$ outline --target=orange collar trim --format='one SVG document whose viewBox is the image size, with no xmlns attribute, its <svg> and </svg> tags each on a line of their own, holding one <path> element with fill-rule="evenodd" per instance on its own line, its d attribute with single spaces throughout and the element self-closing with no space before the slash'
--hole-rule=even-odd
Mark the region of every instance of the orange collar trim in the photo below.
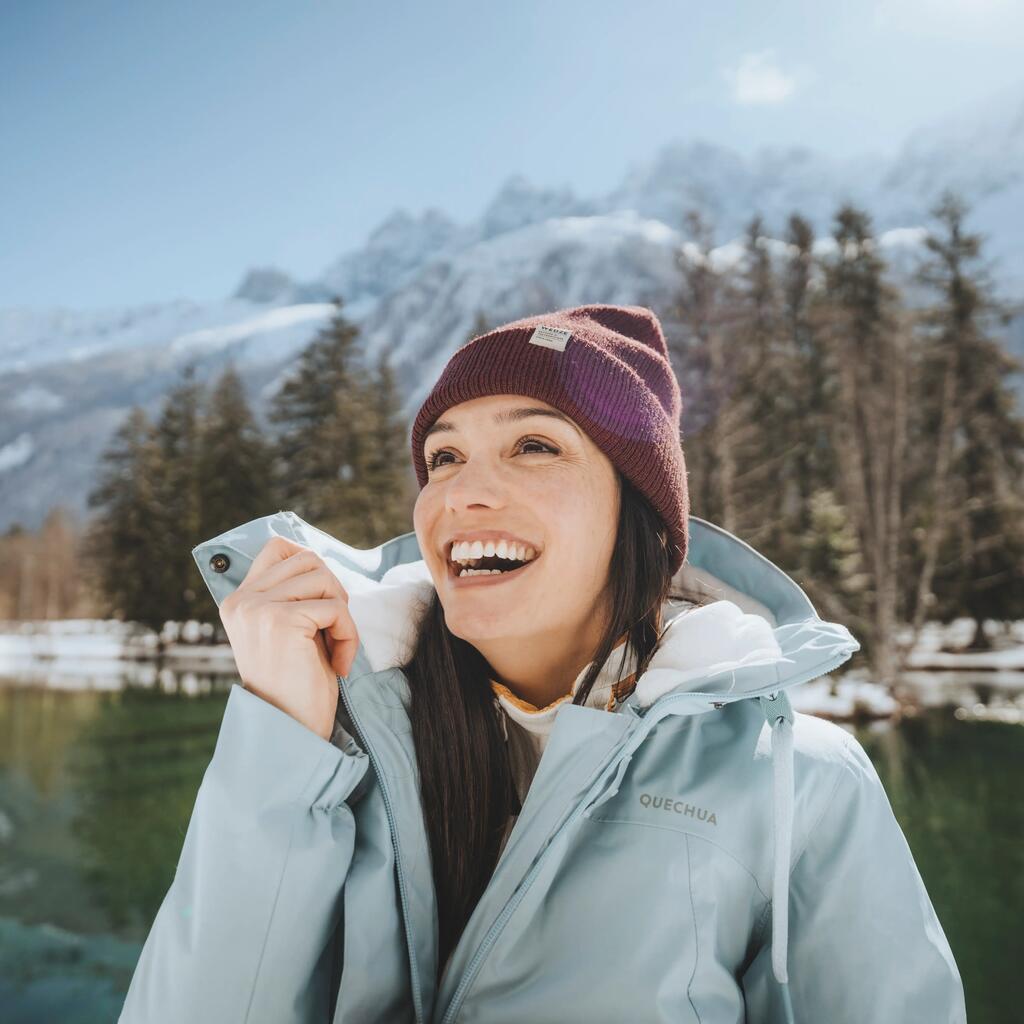
<svg viewBox="0 0 1024 1024">
<path fill-rule="evenodd" d="M 517 708 L 527 714 L 540 714 L 572 698 L 572 694 L 565 694 L 541 709 L 516 695 L 504 685 L 492 679 L 491 684 L 493 690 L 497 695 L 502 696 Z M 612 710 L 616 702 L 626 697 L 631 692 L 635 684 L 636 672 L 613 684 L 610 698 L 605 710 Z"/>
<path fill-rule="evenodd" d="M 497 694 L 504 697 L 519 710 L 529 714 L 540 714 L 572 698 L 570 694 L 563 695 L 541 709 L 531 703 L 520 698 L 505 686 L 495 680 L 491 680 L 492 689 Z"/>
</svg>

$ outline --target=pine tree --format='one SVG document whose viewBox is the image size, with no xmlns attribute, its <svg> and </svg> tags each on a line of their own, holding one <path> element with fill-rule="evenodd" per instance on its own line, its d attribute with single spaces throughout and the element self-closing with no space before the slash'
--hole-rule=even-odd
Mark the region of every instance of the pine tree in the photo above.
<svg viewBox="0 0 1024 1024">
<path fill-rule="evenodd" d="M 783 317 L 786 331 L 795 351 L 791 387 L 800 400 L 799 413 L 794 420 L 801 442 L 795 454 L 797 487 L 796 508 L 788 508 L 786 517 L 797 533 L 811 528 L 811 497 L 824 487 L 834 491 L 836 484 L 836 469 L 828 422 L 834 405 L 835 378 L 829 376 L 827 348 L 820 322 L 825 301 L 815 279 L 819 264 L 814 254 L 815 239 L 812 224 L 795 212 L 788 220 L 787 240 L 789 252 L 783 273 Z"/>
<path fill-rule="evenodd" d="M 715 522 L 731 532 L 737 529 L 739 508 L 736 493 L 737 449 L 741 447 L 747 434 L 742 396 L 737 393 L 734 367 L 730 357 L 728 330 L 736 318 L 734 297 L 728 279 L 712 264 L 713 228 L 707 217 L 697 209 L 686 212 L 685 225 L 689 240 L 676 256 L 681 282 L 671 313 L 684 329 L 685 338 L 678 347 L 683 374 L 691 374 L 696 386 L 684 390 L 690 397 L 686 409 L 686 449 L 692 511 Z"/>
<path fill-rule="evenodd" d="M 243 382 L 233 364 L 228 364 L 209 395 L 201 422 L 201 437 L 197 468 L 199 484 L 199 528 L 200 540 L 215 536 L 236 525 L 273 512 L 275 508 L 272 474 L 272 449 L 259 428 L 248 403 Z M 216 622 L 218 608 L 204 585 L 197 596 L 198 618 Z"/>
<path fill-rule="evenodd" d="M 962 478 L 966 497 L 957 555 L 962 585 L 954 591 L 962 594 L 961 611 L 975 619 L 975 634 L 968 646 L 983 648 L 990 646 L 983 628 L 985 619 L 1016 620 L 1024 615 L 1024 423 L 1015 409 L 1015 398 L 1005 382 L 1009 372 L 1020 372 L 1023 366 L 992 339 L 978 338 L 975 347 L 975 359 L 966 380 L 967 414 L 964 445 L 955 465 Z"/>
<path fill-rule="evenodd" d="M 886 265 L 878 252 L 867 213 L 847 203 L 837 212 L 834 230 L 837 252 L 825 268 L 830 303 L 829 344 L 837 388 L 833 429 L 841 500 L 860 543 L 872 586 L 863 642 L 878 681 L 888 684 L 896 681 L 896 628 L 899 611 L 899 567 L 903 535 L 902 506 L 908 415 L 908 334 L 894 289 L 885 280 Z"/>
<path fill-rule="evenodd" d="M 160 472 L 160 457 L 152 426 L 142 408 L 137 406 L 130 410 L 101 457 L 99 482 L 88 497 L 88 506 L 97 511 L 87 528 L 83 548 L 84 561 L 95 583 L 95 589 L 104 601 L 103 614 L 112 615 L 160 630 L 168 616 L 164 593 L 159 589 L 153 550 L 154 527 L 163 518 L 156 486 Z"/>
<path fill-rule="evenodd" d="M 366 478 L 365 467 L 374 456 L 378 418 L 363 359 L 358 328 L 349 322 L 338 299 L 338 312 L 301 353 L 296 366 L 273 400 L 269 419 L 277 426 L 275 479 L 285 504 L 313 524 L 352 543 L 364 543 L 370 532 L 368 525 L 378 500 Z"/>
<path fill-rule="evenodd" d="M 198 461 L 200 484 L 200 532 L 203 538 L 213 536 L 237 524 L 272 512 L 274 503 L 271 476 L 271 447 L 262 433 L 249 405 L 243 382 L 233 364 L 229 364 L 218 379 L 207 400 L 202 419 L 200 456 Z"/>
<path fill-rule="evenodd" d="M 206 589 L 191 553 L 193 547 L 202 540 L 199 471 L 201 447 L 201 412 L 205 387 L 195 378 L 195 365 L 190 363 L 183 368 L 180 379 L 166 396 L 155 431 L 160 467 L 155 482 L 160 510 L 153 524 L 149 544 L 155 583 L 164 603 L 165 618 L 181 622 L 198 617 Z"/>
<path fill-rule="evenodd" d="M 287 506 L 309 521 L 324 522 L 336 509 L 338 481 L 344 481 L 350 470 L 343 434 L 348 417 L 346 403 L 354 391 L 358 328 L 348 322 L 341 299 L 331 320 L 302 351 L 280 390 L 273 397 L 268 418 L 278 429 L 274 443 L 276 488 Z"/>
<path fill-rule="evenodd" d="M 961 585 L 953 591 L 962 595 L 960 610 L 975 619 L 975 634 L 968 646 L 982 648 L 989 646 L 983 627 L 985 619 L 1016 620 L 1024 614 L 1024 423 L 1016 412 L 1013 394 L 1006 385 L 1006 374 L 1022 370 L 1021 361 L 1012 358 L 996 341 L 978 338 L 975 345 L 975 357 L 966 381 L 967 415 L 964 431 L 964 445 L 954 466 L 964 481 L 965 499 L 957 555 Z"/>
<path fill-rule="evenodd" d="M 795 341 L 783 317 L 779 282 L 760 215 L 748 224 L 743 257 L 732 289 L 738 317 L 730 334 L 730 348 L 736 369 L 737 415 L 746 420 L 736 452 L 737 470 L 738 527 L 747 541 L 766 551 L 772 559 L 794 568 L 798 552 L 793 533 L 793 520 L 799 513 L 799 489 L 797 455 L 805 442 L 800 430 L 804 397 L 796 390 L 795 370 L 796 358 Z"/>
<path fill-rule="evenodd" d="M 390 537 L 413 530 L 412 507 L 415 501 L 416 487 L 409 445 L 409 428 L 401 415 L 401 402 L 392 368 L 386 353 L 380 353 L 370 385 L 371 407 L 375 416 L 375 446 L 371 448 L 365 469 L 375 500 L 368 546 L 375 546 Z"/>
<path fill-rule="evenodd" d="M 1022 613 L 1021 582 L 1024 571 L 1024 507 L 1022 457 L 1024 450 L 1024 421 L 1015 410 L 1013 394 L 1006 384 L 1007 374 L 1021 367 L 991 335 L 991 322 L 1002 314 L 987 267 L 981 264 L 982 236 L 966 230 L 967 205 L 957 195 L 946 191 L 931 211 L 935 223 L 925 240 L 928 254 L 918 270 L 918 280 L 937 296 L 937 302 L 918 315 L 921 376 L 916 493 L 926 496 L 918 505 L 914 534 L 921 540 L 912 619 L 914 640 L 928 614 L 945 620 L 968 611 L 978 623 L 973 645 L 984 645 L 983 618 L 1010 617 Z"/>
</svg>

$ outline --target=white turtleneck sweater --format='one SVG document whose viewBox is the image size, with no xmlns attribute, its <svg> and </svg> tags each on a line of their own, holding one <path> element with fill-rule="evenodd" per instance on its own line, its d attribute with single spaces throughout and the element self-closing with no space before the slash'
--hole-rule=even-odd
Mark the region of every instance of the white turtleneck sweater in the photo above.
<svg viewBox="0 0 1024 1024">
<path fill-rule="evenodd" d="M 492 679 L 491 684 L 496 703 L 502 712 L 512 769 L 520 804 L 524 802 L 546 745 L 557 714 L 563 705 L 571 702 L 584 678 L 591 668 L 592 662 L 582 668 L 574 681 L 569 692 L 543 708 L 538 708 L 516 696 L 505 686 Z M 622 643 L 613 650 L 596 678 L 584 706 L 612 711 L 617 696 L 624 698 L 632 688 L 636 664 L 636 655 L 628 654 L 621 672 L 617 669 L 624 653 Z M 517 812 L 511 817 L 501 844 L 502 852 L 518 817 Z"/>
</svg>

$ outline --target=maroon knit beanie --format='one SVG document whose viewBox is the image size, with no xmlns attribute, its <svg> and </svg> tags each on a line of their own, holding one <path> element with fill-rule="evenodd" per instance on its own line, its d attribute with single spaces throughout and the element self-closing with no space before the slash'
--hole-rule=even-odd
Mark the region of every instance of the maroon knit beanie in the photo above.
<svg viewBox="0 0 1024 1024">
<path fill-rule="evenodd" d="M 421 490 L 429 480 L 423 451 L 426 431 L 449 407 L 479 397 L 498 394 L 516 394 L 541 399 L 571 417 L 620 471 L 646 497 L 667 527 L 672 575 L 682 566 L 687 552 L 689 505 L 685 463 L 680 439 L 681 393 L 670 363 L 662 328 L 655 314 L 645 307 L 591 304 L 519 319 L 474 338 L 454 352 L 415 418 L 411 437 L 412 457 Z"/>
</svg>

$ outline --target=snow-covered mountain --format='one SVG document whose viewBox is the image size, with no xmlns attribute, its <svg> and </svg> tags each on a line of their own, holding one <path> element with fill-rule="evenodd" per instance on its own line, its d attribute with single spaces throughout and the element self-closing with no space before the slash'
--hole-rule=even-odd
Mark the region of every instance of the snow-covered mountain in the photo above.
<svg viewBox="0 0 1024 1024">
<path fill-rule="evenodd" d="M 355 250 L 342 255 L 313 281 L 298 282 L 276 267 L 253 267 L 230 297 L 214 303 L 172 301 L 98 311 L 0 309 L 0 530 L 15 522 L 34 528 L 56 502 L 84 512 L 98 457 L 129 406 L 139 403 L 156 416 L 162 397 L 188 360 L 211 382 L 230 359 L 246 379 L 261 415 L 295 355 L 334 311 L 331 297 L 342 296 L 346 315 L 359 324 L 369 353 L 388 352 L 411 419 L 450 353 L 469 336 L 478 313 L 492 325 L 532 313 L 590 301 L 650 305 L 671 331 L 671 300 L 677 285 L 676 252 L 690 241 L 684 236 L 685 212 L 698 204 L 713 220 L 718 264 L 738 259 L 742 234 L 753 213 L 762 213 L 768 233 L 782 239 L 790 213 L 799 212 L 814 224 L 824 251 L 837 205 L 850 199 L 870 211 L 883 250 L 895 269 L 910 270 L 918 254 L 930 207 L 945 185 L 956 186 L 971 204 L 970 228 L 982 231 L 1002 293 L 1020 304 L 1024 291 L 1024 94 L 1005 94 L 984 108 L 920 129 L 894 158 L 834 162 L 806 148 L 766 148 L 750 159 L 707 142 L 674 142 L 630 169 L 618 186 L 602 197 L 578 198 L 569 190 L 536 187 L 520 174 L 509 177 L 475 223 L 460 225 L 435 208 L 418 215 L 396 210 Z M 1024 357 L 1024 330 L 1019 318 L 1008 332 L 1008 346 Z"/>
</svg>

